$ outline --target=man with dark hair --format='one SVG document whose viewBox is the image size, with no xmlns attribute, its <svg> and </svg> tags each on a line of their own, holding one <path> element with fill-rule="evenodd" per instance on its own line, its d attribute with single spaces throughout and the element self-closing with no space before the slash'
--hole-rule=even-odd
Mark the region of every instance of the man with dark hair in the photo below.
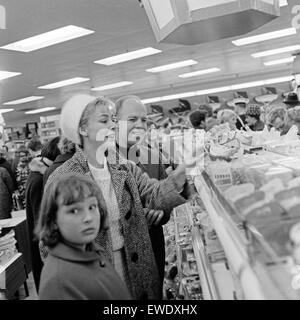
<svg viewBox="0 0 300 320">
<path fill-rule="evenodd" d="M 5 145 L 6 148 L 0 148 L 0 167 L 6 169 L 10 176 L 14 186 L 14 190 L 16 190 L 18 186 L 17 183 L 16 177 L 13 171 L 11 166 L 7 160 L 6 161 L 7 150 Z"/>
<path fill-rule="evenodd" d="M 206 125 L 205 123 L 206 121 L 206 113 L 203 113 L 205 112 L 198 110 L 196 110 L 192 112 L 189 117 L 190 119 L 190 121 L 194 129 L 205 129 Z"/>
</svg>

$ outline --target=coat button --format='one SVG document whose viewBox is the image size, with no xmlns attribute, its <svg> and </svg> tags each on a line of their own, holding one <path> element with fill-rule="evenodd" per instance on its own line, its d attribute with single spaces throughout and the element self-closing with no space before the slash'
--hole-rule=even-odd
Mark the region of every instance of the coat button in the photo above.
<svg viewBox="0 0 300 320">
<path fill-rule="evenodd" d="M 105 262 L 103 261 L 99 261 L 100 268 L 101 267 L 105 267 Z"/>
<path fill-rule="evenodd" d="M 138 254 L 135 252 L 134 252 L 131 257 L 132 262 L 137 262 L 138 258 Z"/>
<path fill-rule="evenodd" d="M 131 217 L 132 213 L 130 209 L 126 214 L 125 217 L 126 221 L 127 220 Z"/>
</svg>

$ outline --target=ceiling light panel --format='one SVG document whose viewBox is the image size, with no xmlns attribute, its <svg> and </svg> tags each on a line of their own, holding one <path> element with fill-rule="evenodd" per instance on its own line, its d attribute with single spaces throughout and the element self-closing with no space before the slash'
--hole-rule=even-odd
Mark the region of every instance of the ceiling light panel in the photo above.
<svg viewBox="0 0 300 320">
<path fill-rule="evenodd" d="M 4 71 L 0 71 L 0 81 L 5 79 L 20 75 L 22 73 L 18 72 L 14 72 Z"/>
<path fill-rule="evenodd" d="M 181 93 L 170 95 L 145 99 L 141 100 L 145 104 L 154 103 L 162 101 L 172 100 L 186 97 L 199 96 L 207 95 L 212 94 L 230 91 L 234 91 L 240 89 L 244 89 L 248 88 L 268 85 L 287 82 L 294 80 L 294 76 L 286 76 L 284 77 L 273 78 L 269 79 L 256 81 L 238 84 L 231 85 L 215 88 L 206 89 L 197 91 Z"/>
<path fill-rule="evenodd" d="M 285 37 L 297 34 L 297 30 L 294 28 L 288 28 L 284 29 L 271 32 L 257 35 L 249 37 L 243 38 L 233 41 L 232 42 L 233 44 L 237 46 L 241 46 L 260 42 L 266 41 L 283 37 Z"/>
<path fill-rule="evenodd" d="M 193 72 L 182 74 L 178 76 L 181 78 L 186 78 L 199 76 L 203 75 L 217 72 L 222 71 L 218 68 L 210 68 L 208 69 L 200 70 Z"/>
<path fill-rule="evenodd" d="M 267 66 L 272 66 L 281 64 L 292 63 L 295 59 L 297 57 L 293 56 L 292 57 L 288 57 L 286 58 L 280 59 L 264 62 L 264 65 Z"/>
<path fill-rule="evenodd" d="M 0 109 L 0 114 L 8 113 L 9 112 L 13 111 L 15 110 L 11 108 L 9 109 Z"/>
<path fill-rule="evenodd" d="M 66 86 L 80 83 L 85 82 L 91 80 L 88 78 L 77 77 L 73 78 L 57 82 L 42 86 L 38 87 L 40 89 L 54 89 Z"/>
<path fill-rule="evenodd" d="M 56 109 L 55 107 L 44 107 L 46 108 L 42 108 L 38 109 L 25 112 L 25 114 L 33 114 L 45 112 L 50 111 Z"/>
<path fill-rule="evenodd" d="M 101 91 L 108 90 L 121 87 L 131 85 L 134 83 L 129 81 L 124 81 L 122 82 L 114 83 L 110 84 L 97 87 L 91 89 L 91 91 Z"/>
<path fill-rule="evenodd" d="M 103 59 L 95 61 L 93 62 L 97 64 L 107 65 L 107 66 L 116 64 L 128 61 L 133 60 L 152 55 L 156 54 L 161 52 L 162 51 L 151 47 L 149 47 L 142 49 L 133 51 L 118 55 L 113 56 Z"/>
<path fill-rule="evenodd" d="M 70 26 L 63 27 L 22 40 L 0 47 L 2 49 L 17 51 L 24 52 L 29 52 L 33 51 L 60 43 L 91 34 L 95 32 L 91 30 L 72 25 L 68 25 Z"/>
<path fill-rule="evenodd" d="M 290 52 L 296 51 L 300 50 L 300 45 L 296 45 L 292 46 L 284 47 L 281 48 L 270 50 L 265 51 L 252 54 L 252 57 L 257 58 L 259 58 L 273 55 Z"/>
<path fill-rule="evenodd" d="M 148 72 L 155 73 L 162 72 L 175 69 L 180 68 L 197 64 L 198 62 L 194 60 L 184 60 L 186 61 L 181 61 L 179 62 L 166 65 L 162 65 L 162 66 L 152 68 L 145 70 Z"/>
<path fill-rule="evenodd" d="M 20 99 L 7 102 L 3 103 L 3 105 L 14 105 L 21 104 L 25 103 L 39 100 L 44 99 L 44 96 L 32 96 L 28 97 Z"/>
</svg>

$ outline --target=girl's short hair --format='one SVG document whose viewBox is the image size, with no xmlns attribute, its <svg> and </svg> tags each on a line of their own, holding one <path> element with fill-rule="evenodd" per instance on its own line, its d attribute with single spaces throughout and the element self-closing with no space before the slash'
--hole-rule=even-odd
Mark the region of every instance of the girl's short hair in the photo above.
<svg viewBox="0 0 300 320">
<path fill-rule="evenodd" d="M 35 235 L 48 247 L 53 247 L 62 240 L 61 235 L 56 225 L 57 212 L 60 205 L 71 205 L 71 204 L 84 201 L 87 197 L 96 197 L 98 204 L 100 215 L 100 232 L 107 228 L 106 219 L 107 215 L 107 211 L 104 199 L 101 191 L 99 188 L 91 178 L 81 175 L 69 174 L 71 175 L 65 175 L 55 181 L 53 181 L 45 191 L 43 197 L 41 205 L 39 218 L 37 226 L 35 230 Z"/>
</svg>

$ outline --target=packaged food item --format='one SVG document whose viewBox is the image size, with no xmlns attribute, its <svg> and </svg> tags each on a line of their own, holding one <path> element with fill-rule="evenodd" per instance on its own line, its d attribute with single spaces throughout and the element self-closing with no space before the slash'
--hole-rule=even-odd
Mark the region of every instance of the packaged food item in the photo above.
<svg viewBox="0 0 300 320">
<path fill-rule="evenodd" d="M 296 188 L 286 189 L 281 191 L 275 194 L 274 197 L 281 205 L 284 209 L 288 211 L 293 207 L 300 203 L 300 187 L 294 187 Z"/>
<path fill-rule="evenodd" d="M 287 184 L 293 177 L 293 173 L 291 169 L 285 168 L 281 166 L 277 166 L 279 167 L 273 167 L 268 169 L 268 171 L 264 173 L 264 178 L 265 182 L 267 182 L 273 179 L 277 178 L 281 180 L 285 183 Z"/>
<path fill-rule="evenodd" d="M 247 214 L 246 219 L 247 221 L 255 226 L 262 226 L 277 222 L 281 220 L 283 215 L 284 215 L 284 210 L 280 205 L 278 202 L 273 201 L 273 202 L 268 203 L 252 210 L 252 211 Z"/>
<path fill-rule="evenodd" d="M 247 180 L 245 172 L 245 167 L 241 160 L 237 159 L 231 162 L 231 170 L 233 182 L 234 185 L 239 185 L 247 182 Z"/>
<path fill-rule="evenodd" d="M 292 188 L 300 186 L 300 177 L 296 177 L 298 178 L 295 178 L 289 181 L 287 186 L 289 187 L 287 188 Z"/>
<path fill-rule="evenodd" d="M 249 195 L 234 202 L 234 205 L 238 211 L 239 212 L 244 216 L 245 216 L 254 209 L 261 206 L 265 204 L 266 198 L 265 193 L 262 191 L 257 191 Z"/>
<path fill-rule="evenodd" d="M 226 189 L 227 188 L 232 185 L 233 181 L 231 172 L 231 168 L 230 164 L 224 161 L 215 161 L 217 162 L 211 164 L 209 168 L 210 174 L 215 185 L 221 189 L 222 190 Z"/>
<path fill-rule="evenodd" d="M 260 188 L 261 191 L 265 192 L 267 200 L 271 201 L 274 197 L 275 194 L 285 189 L 285 187 L 281 179 L 276 178 L 271 180 Z"/>
<path fill-rule="evenodd" d="M 247 181 L 247 182 L 252 183 L 254 184 L 257 189 L 258 189 L 264 185 L 262 184 L 265 184 L 263 177 L 264 172 L 265 172 L 272 166 L 269 164 L 264 164 L 260 165 L 257 165 L 246 168 L 245 173 Z"/>
<path fill-rule="evenodd" d="M 249 183 L 244 183 L 246 184 L 242 184 L 229 187 L 224 193 L 225 198 L 233 202 L 234 202 L 246 196 L 251 194 L 255 191 L 255 187 L 253 184 Z"/>
</svg>

